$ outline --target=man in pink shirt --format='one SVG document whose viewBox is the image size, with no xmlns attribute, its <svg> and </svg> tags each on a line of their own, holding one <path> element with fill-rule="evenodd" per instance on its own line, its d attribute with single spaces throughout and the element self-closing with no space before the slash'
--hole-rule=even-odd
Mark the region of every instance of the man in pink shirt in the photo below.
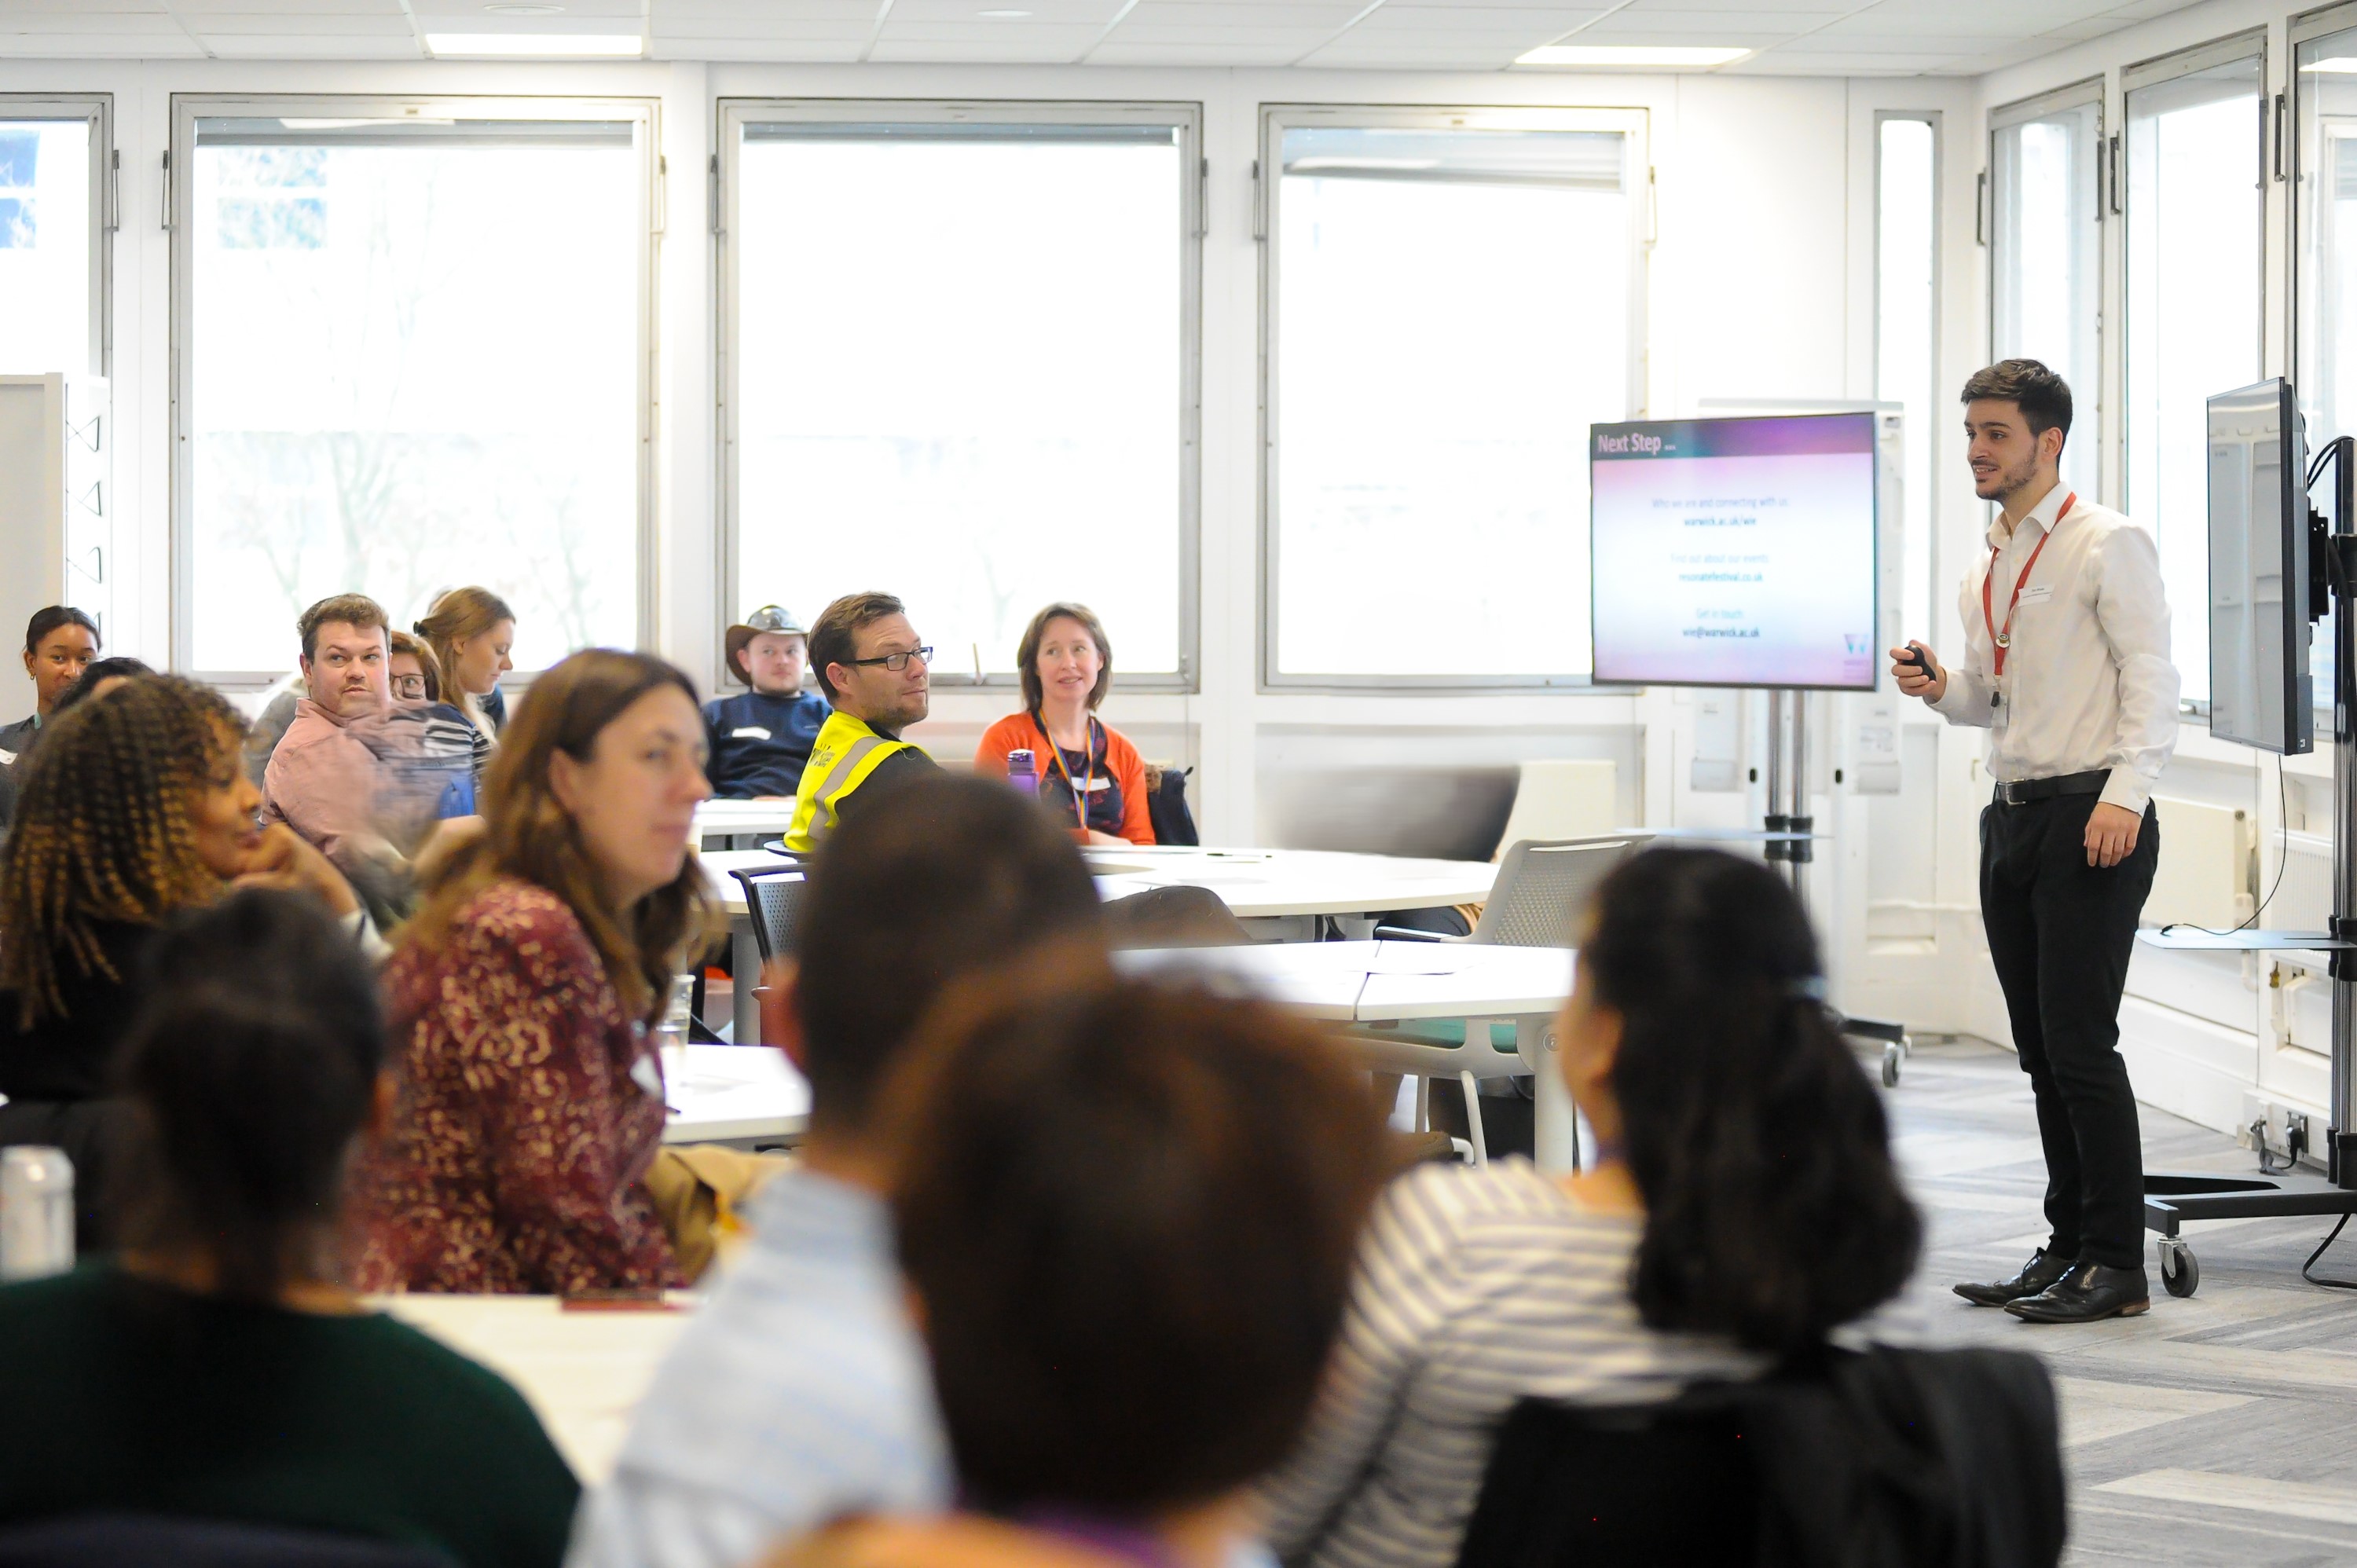
<svg viewBox="0 0 2357 1568">
<path fill-rule="evenodd" d="M 371 820 L 378 767 L 374 753 L 350 729 L 355 721 L 384 714 L 391 705 L 389 676 L 389 618 L 381 606 L 364 595 L 346 594 L 321 600 L 304 611 L 297 624 L 302 641 L 301 670 L 307 688 L 292 722 L 272 755 L 264 777 L 264 822 L 285 822 L 341 867 L 392 852 Z"/>
</svg>

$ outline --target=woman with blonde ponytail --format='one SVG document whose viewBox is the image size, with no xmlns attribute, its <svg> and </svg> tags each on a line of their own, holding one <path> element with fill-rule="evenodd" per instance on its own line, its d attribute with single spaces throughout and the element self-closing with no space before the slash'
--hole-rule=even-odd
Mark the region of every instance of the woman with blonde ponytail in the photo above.
<svg viewBox="0 0 2357 1568">
<path fill-rule="evenodd" d="M 499 677 L 513 668 L 510 656 L 515 634 L 515 616 L 505 600 L 487 588 L 470 585 L 449 589 L 437 596 L 426 617 L 414 624 L 414 632 L 427 643 L 445 680 L 442 700 L 457 706 L 482 735 L 496 737 L 497 729 L 482 701 L 497 691 Z"/>
</svg>

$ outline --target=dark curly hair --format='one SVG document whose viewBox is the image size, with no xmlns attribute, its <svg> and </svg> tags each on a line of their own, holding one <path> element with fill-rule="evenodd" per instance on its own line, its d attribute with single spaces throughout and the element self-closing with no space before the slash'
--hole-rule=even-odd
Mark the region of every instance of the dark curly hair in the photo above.
<svg viewBox="0 0 2357 1568">
<path fill-rule="evenodd" d="M 24 1027 L 62 1008 L 60 958 L 70 957 L 82 973 L 103 972 L 120 981 L 101 949 L 96 927 L 105 922 L 155 926 L 179 909 L 218 898 L 223 884 L 199 854 L 193 820 L 202 792 L 233 779 L 246 726 L 234 706 L 211 688 L 175 675 L 135 678 L 102 701 L 81 703 L 53 721 L 17 768 L 22 776 L 16 821 L 0 858 L 0 988 L 16 993 Z"/>
<path fill-rule="evenodd" d="M 1657 1328 L 1727 1335 L 1748 1348 L 1793 1356 L 1895 1295 L 1911 1273 L 1921 1240 L 1921 1222 L 1892 1163 L 1881 1100 L 1817 996 L 1821 969 L 1814 935 L 1793 891 L 1767 866 L 1715 850 L 1660 847 L 1618 866 L 1598 891 L 1592 929 L 1578 955 L 1600 1002 L 1620 1015 L 1622 1034 L 1610 1080 L 1622 1116 L 1628 1161 L 1647 1210 L 1631 1287 L 1642 1320 Z"/>
</svg>

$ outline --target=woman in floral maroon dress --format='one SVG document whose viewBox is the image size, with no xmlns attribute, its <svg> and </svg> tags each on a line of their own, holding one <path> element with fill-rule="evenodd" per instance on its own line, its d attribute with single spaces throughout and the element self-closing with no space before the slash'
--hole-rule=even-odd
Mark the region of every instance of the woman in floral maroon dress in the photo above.
<svg viewBox="0 0 2357 1568">
<path fill-rule="evenodd" d="M 705 735 L 692 684 L 676 668 L 645 655 L 601 650 L 575 654 L 539 679 L 517 712 L 485 780 L 485 832 L 445 867 L 384 973 L 401 1087 L 396 1114 L 356 1184 L 365 1227 L 359 1278 L 370 1289 L 560 1294 L 678 1284 L 678 1269 L 643 1186 L 666 1120 L 661 1061 L 651 1035 L 680 961 L 710 941 L 717 911 L 689 848 L 694 806 L 710 793 L 703 770 Z"/>
</svg>

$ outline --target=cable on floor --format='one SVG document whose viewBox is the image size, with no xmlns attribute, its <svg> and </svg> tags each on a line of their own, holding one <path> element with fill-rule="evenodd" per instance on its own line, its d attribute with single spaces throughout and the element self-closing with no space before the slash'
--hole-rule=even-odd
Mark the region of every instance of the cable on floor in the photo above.
<svg viewBox="0 0 2357 1568">
<path fill-rule="evenodd" d="M 2329 1288 L 2357 1290 L 2357 1281 L 2324 1278 L 2320 1278 L 2310 1272 L 2316 1262 L 2339 1236 L 2352 1216 L 2343 1213 L 2331 1230 L 2310 1254 L 2301 1267 L 2301 1275 L 2310 1283 Z"/>
</svg>

